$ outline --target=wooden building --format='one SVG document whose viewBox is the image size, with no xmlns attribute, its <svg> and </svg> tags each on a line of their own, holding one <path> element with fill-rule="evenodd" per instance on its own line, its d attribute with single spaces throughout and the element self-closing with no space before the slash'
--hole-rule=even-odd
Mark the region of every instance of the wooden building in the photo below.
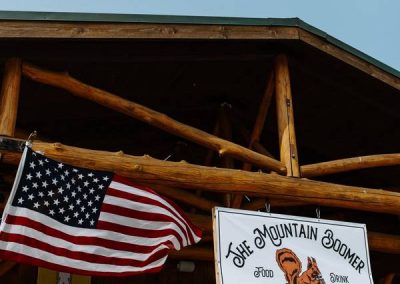
<svg viewBox="0 0 400 284">
<path fill-rule="evenodd" d="M 26 139 L 33 130 L 38 130 L 39 138 L 33 142 L 33 149 L 44 151 L 47 156 L 79 166 L 113 171 L 147 185 L 175 200 L 204 231 L 204 238 L 198 245 L 172 253 L 162 273 L 123 278 L 92 278 L 93 283 L 214 283 L 211 208 L 217 205 L 263 211 L 266 203 L 270 203 L 272 212 L 314 217 L 316 208 L 320 208 L 321 218 L 366 223 L 369 233 L 369 243 L 373 273 L 376 283 L 396 283 L 396 274 L 400 273 L 399 257 L 400 253 L 400 130 L 400 73 L 298 19 L 251 19 L 50 13 L 0 12 L 0 51 L 2 78 L 0 121 L 0 134 Z M 0 283 L 36 283 L 37 268 L 5 261 L 0 263 Z M 4 204 L 11 188 L 20 154 L 1 149 L 1 190 Z M 196 268 L 192 273 L 179 272 L 175 266 L 182 260 L 194 261 Z"/>
</svg>

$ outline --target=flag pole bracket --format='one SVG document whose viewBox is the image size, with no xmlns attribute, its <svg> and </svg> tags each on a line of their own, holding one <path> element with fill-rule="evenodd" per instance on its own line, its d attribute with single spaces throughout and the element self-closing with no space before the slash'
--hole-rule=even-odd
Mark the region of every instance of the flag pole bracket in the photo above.
<svg viewBox="0 0 400 284">
<path fill-rule="evenodd" d="M 20 139 L 6 136 L 1 136 L 0 134 L 0 150 L 3 150 L 15 152 L 23 152 L 24 148 L 27 144 L 27 140 Z"/>
</svg>

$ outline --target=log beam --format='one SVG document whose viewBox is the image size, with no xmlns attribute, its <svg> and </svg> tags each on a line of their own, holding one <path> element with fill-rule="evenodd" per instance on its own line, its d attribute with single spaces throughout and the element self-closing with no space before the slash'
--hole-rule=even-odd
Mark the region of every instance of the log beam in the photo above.
<svg viewBox="0 0 400 284">
<path fill-rule="evenodd" d="M 390 213 L 400 215 L 400 193 L 382 190 L 335 184 L 310 180 L 287 177 L 274 174 L 257 173 L 231 169 L 213 168 L 188 164 L 189 163 L 162 161 L 147 156 L 141 157 L 126 155 L 121 152 L 115 153 L 67 146 L 57 143 L 49 143 L 36 141 L 32 144 L 34 150 L 41 151 L 51 158 L 76 166 L 85 167 L 93 169 L 111 171 L 123 176 L 131 178 L 137 182 L 169 185 L 183 188 L 208 190 L 222 193 L 226 192 L 281 199 L 289 199 L 327 206 L 356 209 L 374 212 Z M 3 163 L 18 164 L 21 154 L 3 151 Z"/>
<path fill-rule="evenodd" d="M 0 135 L 14 136 L 17 114 L 20 89 L 21 73 L 21 60 L 17 58 L 12 58 L 6 61 L 5 67 L 1 90 L 0 120 Z"/>
<path fill-rule="evenodd" d="M 137 119 L 175 135 L 176 135 L 213 150 L 218 151 L 221 156 L 229 156 L 245 162 L 248 162 L 264 168 L 268 168 L 283 174 L 286 173 L 286 167 L 280 162 L 236 144 L 222 139 L 203 131 L 179 122 L 163 114 L 136 103 L 127 100 L 108 92 L 83 83 L 77 80 L 65 73 L 59 73 L 45 70 L 24 62 L 22 68 L 23 75 L 35 81 L 46 84 L 66 90 L 76 96 L 92 101 L 101 105 Z"/>
<path fill-rule="evenodd" d="M 368 232 L 368 238 L 369 248 L 374 251 L 386 253 L 391 254 L 400 254 L 400 236 L 380 233 L 374 232 Z"/>
<path fill-rule="evenodd" d="M 300 170 L 299 166 L 297 148 L 294 124 L 293 104 L 290 81 L 288 61 L 286 56 L 281 54 L 277 56 L 274 63 L 275 71 L 275 92 L 277 111 L 277 117 L 279 137 L 280 153 L 280 158 L 287 168 L 287 176 L 300 177 Z"/>
<path fill-rule="evenodd" d="M 253 149 L 255 142 L 259 143 L 260 138 L 265 122 L 267 115 L 271 102 L 273 94 L 274 85 L 273 83 L 274 79 L 274 75 L 271 71 L 267 80 L 267 84 L 265 90 L 258 112 L 249 141 L 248 149 Z M 232 200 L 232 204 L 231 204 L 233 208 L 240 208 L 243 200 L 243 195 L 234 195 Z M 242 169 L 246 171 L 251 171 L 252 167 L 251 163 L 244 163 Z"/>
<path fill-rule="evenodd" d="M 379 155 L 375 155 L 363 156 L 351 158 L 336 160 L 301 166 L 302 177 L 313 177 L 333 174 L 375 167 L 396 166 L 400 165 L 400 154 L 383 154 Z"/>
</svg>

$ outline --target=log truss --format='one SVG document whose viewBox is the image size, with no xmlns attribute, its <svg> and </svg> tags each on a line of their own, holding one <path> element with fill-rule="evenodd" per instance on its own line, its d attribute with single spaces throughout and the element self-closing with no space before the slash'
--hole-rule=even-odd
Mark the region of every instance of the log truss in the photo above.
<svg viewBox="0 0 400 284">
<path fill-rule="evenodd" d="M 146 156 L 142 157 L 127 155 L 122 152 L 106 152 L 68 146 L 59 143 L 33 142 L 33 149 L 41 152 L 50 157 L 73 165 L 111 171 L 151 186 L 162 194 L 209 214 L 212 208 L 221 204 L 201 196 L 201 191 L 205 190 L 225 194 L 225 204 L 232 207 L 258 210 L 266 201 L 266 197 L 275 206 L 301 206 L 305 204 L 312 204 L 400 215 L 400 193 L 390 191 L 343 185 L 306 179 L 312 177 L 372 167 L 400 165 L 400 154 L 391 154 L 368 156 L 300 166 L 299 155 L 297 151 L 294 116 L 294 109 L 291 92 L 288 60 L 285 55 L 278 55 L 267 80 L 266 88 L 252 132 L 248 133 L 242 129 L 242 135 L 247 137 L 248 149 L 230 141 L 232 137 L 230 131 L 226 132 L 230 125 L 226 116 L 217 123 L 213 135 L 177 121 L 163 114 L 111 93 L 83 83 L 67 74 L 45 70 L 16 58 L 7 61 L 1 90 L 0 127 L 0 135 L 14 136 L 20 85 L 22 75 L 32 80 L 63 89 L 78 97 L 94 102 L 196 143 L 210 149 L 205 166 L 194 165 L 183 162 L 162 161 Z M 213 260 L 213 252 L 209 244 L 212 237 L 211 218 L 203 215 L 190 214 L 192 221 L 204 230 L 205 236 L 200 246 L 187 248 L 180 252 L 173 253 L 172 257 L 202 260 Z M 276 160 L 260 142 L 260 137 L 272 99 L 275 94 L 279 136 L 280 158 Z M 381 252 L 400 254 L 400 236 L 369 232 L 370 249 Z M 19 162 L 20 154 L 14 152 L 2 151 L 2 162 L 15 165 Z M 211 167 L 212 151 L 224 157 L 225 168 Z M 260 198 L 251 203 L 242 204 L 243 194 Z M 232 158 L 243 162 L 241 170 L 234 169 Z M 251 172 L 255 168 L 269 172 Z"/>
</svg>

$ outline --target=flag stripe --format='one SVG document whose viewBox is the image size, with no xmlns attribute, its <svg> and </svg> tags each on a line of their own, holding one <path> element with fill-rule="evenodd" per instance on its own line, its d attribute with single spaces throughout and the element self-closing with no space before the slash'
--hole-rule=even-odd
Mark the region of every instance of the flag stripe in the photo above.
<svg viewBox="0 0 400 284">
<path fill-rule="evenodd" d="M 163 236 L 168 235 L 173 236 L 180 240 L 181 237 L 174 230 L 169 228 L 167 229 L 154 231 L 148 230 L 143 230 L 113 223 L 104 221 L 99 221 L 97 227 L 98 229 L 103 230 L 122 232 L 125 234 L 130 235 L 149 238 L 150 239 L 154 238 L 157 239 Z"/>
<path fill-rule="evenodd" d="M 143 260 L 147 259 L 151 254 L 163 249 L 170 247 L 166 245 L 162 245 L 156 246 L 151 250 L 145 252 L 141 252 L 142 248 L 136 246 L 136 250 L 129 250 L 129 254 L 126 253 L 127 249 L 124 250 L 124 248 L 117 245 L 114 250 L 103 246 L 92 240 L 91 239 L 89 243 L 86 238 L 85 238 L 83 243 L 79 244 L 67 241 L 64 239 L 52 236 L 52 234 L 48 233 L 44 230 L 46 234 L 31 228 L 24 226 L 17 225 L 14 221 L 13 225 L 5 224 L 3 232 L 10 234 L 20 234 L 26 236 L 31 237 L 38 240 L 46 240 L 46 242 L 53 246 L 60 247 L 64 247 L 70 250 L 75 251 L 80 251 L 90 253 L 95 250 L 97 254 L 104 256 L 111 256 L 129 258 L 127 259 Z M 3 233 L 0 235 L 0 239 L 4 240 Z"/>
<path fill-rule="evenodd" d="M 40 240 L 29 237 L 25 235 L 17 234 L 11 234 L 4 232 L 2 235 L 1 240 L 4 241 L 27 245 L 33 248 L 50 253 L 57 256 L 63 256 L 75 260 L 80 260 L 85 261 L 89 263 L 104 264 L 109 264 L 121 266 L 132 266 L 140 268 L 144 267 L 152 263 L 158 259 L 163 257 L 167 255 L 168 248 L 160 250 L 150 255 L 147 259 L 143 260 L 139 260 L 123 258 L 111 256 L 107 257 L 99 254 L 93 255 L 95 254 L 79 251 L 75 251 L 69 250 L 63 247 L 52 246 L 48 242 L 44 242 Z"/>
<path fill-rule="evenodd" d="M 91 263 L 79 260 L 70 259 L 66 257 L 56 256 L 48 252 L 42 251 L 22 244 L 14 245 L 14 243 L 0 241 L 0 249 L 2 257 L 15 260 L 15 261 L 26 262 L 35 265 L 52 268 L 58 271 L 63 271 L 85 275 L 90 275 L 119 276 L 136 274 L 151 270 L 154 271 L 160 271 L 162 264 L 165 262 L 166 256 L 145 267 L 141 268 L 128 266 L 121 266 L 105 264 L 98 264 L 94 265 Z M 83 270 L 84 267 L 90 268 L 90 270 Z"/>
<path fill-rule="evenodd" d="M 10 208 L 10 212 L 5 221 L 11 224 L 15 223 L 21 225 L 44 232 L 55 237 L 77 244 L 97 244 L 108 248 L 125 250 L 145 253 L 150 251 L 159 245 L 164 244 L 170 247 L 173 246 L 180 250 L 180 244 L 175 239 L 168 236 L 164 236 L 157 239 L 135 236 L 130 236 L 119 233 L 100 230 L 86 229 L 75 230 L 69 226 L 64 225 L 42 214 L 23 208 L 16 208 L 12 206 Z M 17 214 L 20 216 L 13 216 Z"/>
<path fill-rule="evenodd" d="M 93 270 L 86 270 L 82 269 L 83 266 L 79 269 L 53 263 L 40 259 L 35 258 L 28 255 L 17 253 L 10 251 L 2 250 L 0 249 L 0 255 L 2 255 L 4 259 L 7 259 L 23 263 L 44 267 L 46 267 L 55 271 L 64 271 L 76 274 L 85 275 L 94 275 Z M 160 271 L 162 267 L 162 263 L 160 266 L 157 266 L 143 270 L 139 271 L 112 272 L 96 271 L 95 275 L 102 276 L 116 276 L 120 277 L 140 274 L 145 273 L 156 273 Z M 0 248 L 3 245 L 0 242 Z"/>
<path fill-rule="evenodd" d="M 115 175 L 110 185 L 110 188 L 118 189 L 118 190 L 137 195 L 149 198 L 160 203 L 164 208 L 168 210 L 172 213 L 180 220 L 186 224 L 190 229 L 193 238 L 189 243 L 193 243 L 193 239 L 196 242 L 200 240 L 202 234 L 201 230 L 190 222 L 188 220 L 185 213 L 174 203 L 165 197 L 160 197 L 156 192 L 151 189 L 147 187 L 137 185 L 132 182 L 131 181 L 117 175 Z"/>
<path fill-rule="evenodd" d="M 200 229 L 187 220 L 186 214 L 184 212 L 180 207 L 176 206 L 176 204 L 167 198 L 159 196 L 155 191 L 148 187 L 144 186 L 138 185 L 127 179 L 119 176 L 115 174 L 113 181 L 110 185 L 110 187 L 119 189 L 119 190 L 149 198 L 159 202 L 174 213 L 177 217 L 181 219 L 185 222 L 187 226 L 189 226 L 195 235 L 197 237 L 201 236 L 202 233 Z"/>
<path fill-rule="evenodd" d="M 194 242 L 191 229 L 183 218 L 180 218 L 169 208 L 160 202 L 156 200 L 138 195 L 135 194 L 136 190 L 133 190 L 129 193 L 110 187 L 107 191 L 107 193 L 104 199 L 103 204 L 111 204 L 116 205 L 127 208 L 134 208 L 143 212 L 158 213 L 168 216 L 174 219 L 174 223 L 176 223 L 180 225 L 185 233 L 186 237 L 184 239 L 189 238 L 189 244 Z M 114 186 L 113 182 L 110 186 Z"/>
<path fill-rule="evenodd" d="M 133 227 L 138 229 L 147 230 L 162 230 L 166 228 L 174 229 L 180 238 L 180 241 L 184 246 L 183 241 L 185 235 L 182 231 L 183 229 L 177 224 L 173 222 L 174 220 L 168 216 L 162 214 L 143 212 L 108 204 L 102 204 L 102 212 L 100 216 L 100 220 L 103 221 L 121 224 L 121 225 Z"/>
</svg>

